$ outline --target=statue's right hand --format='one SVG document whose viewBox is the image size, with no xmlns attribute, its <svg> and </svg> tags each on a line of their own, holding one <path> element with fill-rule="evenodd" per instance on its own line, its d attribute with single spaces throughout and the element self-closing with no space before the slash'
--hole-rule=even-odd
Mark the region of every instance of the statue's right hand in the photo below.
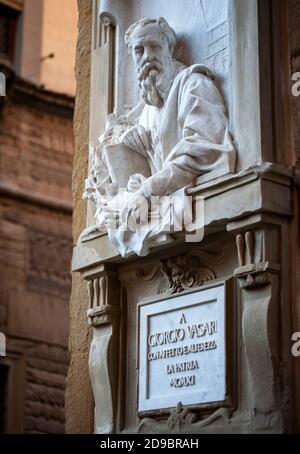
<svg viewBox="0 0 300 454">
<path fill-rule="evenodd" d="M 147 152 L 151 151 L 151 136 L 150 131 L 146 130 L 142 125 L 137 124 L 124 132 L 120 139 L 122 143 L 143 156 L 147 158 Z"/>
</svg>

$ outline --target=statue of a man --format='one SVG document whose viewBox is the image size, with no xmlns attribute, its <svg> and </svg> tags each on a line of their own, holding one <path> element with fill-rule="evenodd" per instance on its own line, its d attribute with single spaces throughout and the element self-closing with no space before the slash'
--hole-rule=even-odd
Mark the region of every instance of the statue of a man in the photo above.
<svg viewBox="0 0 300 454">
<path fill-rule="evenodd" d="M 165 196 L 177 193 L 193 186 L 198 177 L 213 171 L 224 174 L 234 171 L 236 153 L 228 129 L 228 119 L 224 101 L 214 81 L 214 77 L 208 68 L 199 64 L 188 67 L 173 58 L 176 41 L 176 34 L 163 17 L 158 19 L 142 19 L 133 24 L 125 34 L 125 43 L 133 58 L 140 88 L 141 100 L 137 107 L 126 116 L 108 121 L 105 133 L 101 136 L 100 159 L 106 161 L 110 170 L 109 155 L 104 156 L 106 148 L 113 143 L 121 144 L 132 154 L 132 158 L 143 158 L 150 171 L 132 171 L 133 175 L 128 175 L 127 190 L 131 195 L 123 204 L 123 210 L 127 210 L 127 215 L 139 207 L 139 199 L 148 200 L 153 196 Z M 123 256 L 133 250 L 141 256 L 148 252 L 151 236 L 149 231 L 144 234 L 134 232 L 120 233 L 117 228 L 113 231 L 109 229 L 114 204 L 100 197 L 102 205 L 98 205 L 98 223 L 107 224 L 110 237 Z M 101 189 L 106 185 L 94 173 L 92 182 L 88 179 L 88 188 L 92 193 L 96 186 Z M 118 180 L 118 176 L 109 171 L 111 180 Z M 132 159 L 124 158 L 124 167 Z M 146 169 L 139 163 L 138 168 Z M 160 233 L 156 230 L 155 237 Z"/>
</svg>

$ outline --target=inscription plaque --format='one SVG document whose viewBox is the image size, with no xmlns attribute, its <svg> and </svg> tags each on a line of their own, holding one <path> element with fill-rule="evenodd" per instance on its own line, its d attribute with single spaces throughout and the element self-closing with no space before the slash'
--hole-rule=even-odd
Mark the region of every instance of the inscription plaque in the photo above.
<svg viewBox="0 0 300 454">
<path fill-rule="evenodd" d="M 175 407 L 180 400 L 185 405 L 198 405 L 225 401 L 226 395 L 225 309 L 225 285 L 223 283 L 214 287 L 154 302 L 141 303 L 138 307 L 139 351 L 139 374 L 138 411 L 148 411 Z"/>
</svg>

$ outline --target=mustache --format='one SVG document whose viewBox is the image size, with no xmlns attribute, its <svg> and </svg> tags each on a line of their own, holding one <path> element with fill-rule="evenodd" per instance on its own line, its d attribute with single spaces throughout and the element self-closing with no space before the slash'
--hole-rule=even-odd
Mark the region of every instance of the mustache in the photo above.
<svg viewBox="0 0 300 454">
<path fill-rule="evenodd" d="M 154 73 L 159 72 L 163 69 L 163 65 L 157 60 L 153 60 L 149 61 L 149 60 L 144 63 L 139 71 L 139 81 L 141 81 L 145 79 L 149 76 L 149 73 L 153 70 Z"/>
</svg>

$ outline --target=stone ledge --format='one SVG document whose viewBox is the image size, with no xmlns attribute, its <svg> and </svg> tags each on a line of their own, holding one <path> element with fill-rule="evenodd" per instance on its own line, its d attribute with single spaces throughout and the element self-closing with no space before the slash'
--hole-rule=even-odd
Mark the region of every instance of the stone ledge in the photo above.
<svg viewBox="0 0 300 454">
<path fill-rule="evenodd" d="M 6 197 L 21 201 L 22 202 L 31 204 L 36 205 L 43 208 L 63 212 L 67 214 L 72 214 L 73 209 L 72 205 L 73 204 L 66 200 L 59 200 L 50 196 L 46 196 L 42 194 L 34 193 L 32 191 L 21 188 L 2 181 L 0 184 L 0 197 Z"/>
<path fill-rule="evenodd" d="M 254 214 L 263 213 L 278 216 L 290 217 L 292 213 L 291 188 L 294 177 L 294 169 L 268 163 L 262 164 L 240 172 L 236 174 L 229 174 L 206 183 L 198 187 L 189 190 L 188 194 L 203 197 L 205 202 L 205 236 L 218 231 L 226 231 L 226 226 L 229 222 L 236 221 Z M 118 263 L 137 257 L 133 253 L 123 260 L 105 233 L 97 233 L 90 227 L 90 234 L 84 236 L 84 241 L 79 240 L 77 246 L 73 249 L 72 271 L 80 271 L 107 261 Z M 183 243 L 183 239 L 177 234 L 175 239 L 171 239 L 155 249 L 155 253 L 171 246 L 176 247 Z"/>
<path fill-rule="evenodd" d="M 74 97 L 68 95 L 47 90 L 41 86 L 36 85 L 18 76 L 12 68 L 6 62 L 0 61 L 0 72 L 4 73 L 6 77 L 6 86 L 7 96 L 0 98 L 1 104 L 2 105 L 10 99 L 12 99 L 20 103 L 24 103 L 30 106 L 34 106 L 44 112 L 49 112 L 64 117 L 72 119 L 74 111 L 75 101 Z"/>
</svg>

